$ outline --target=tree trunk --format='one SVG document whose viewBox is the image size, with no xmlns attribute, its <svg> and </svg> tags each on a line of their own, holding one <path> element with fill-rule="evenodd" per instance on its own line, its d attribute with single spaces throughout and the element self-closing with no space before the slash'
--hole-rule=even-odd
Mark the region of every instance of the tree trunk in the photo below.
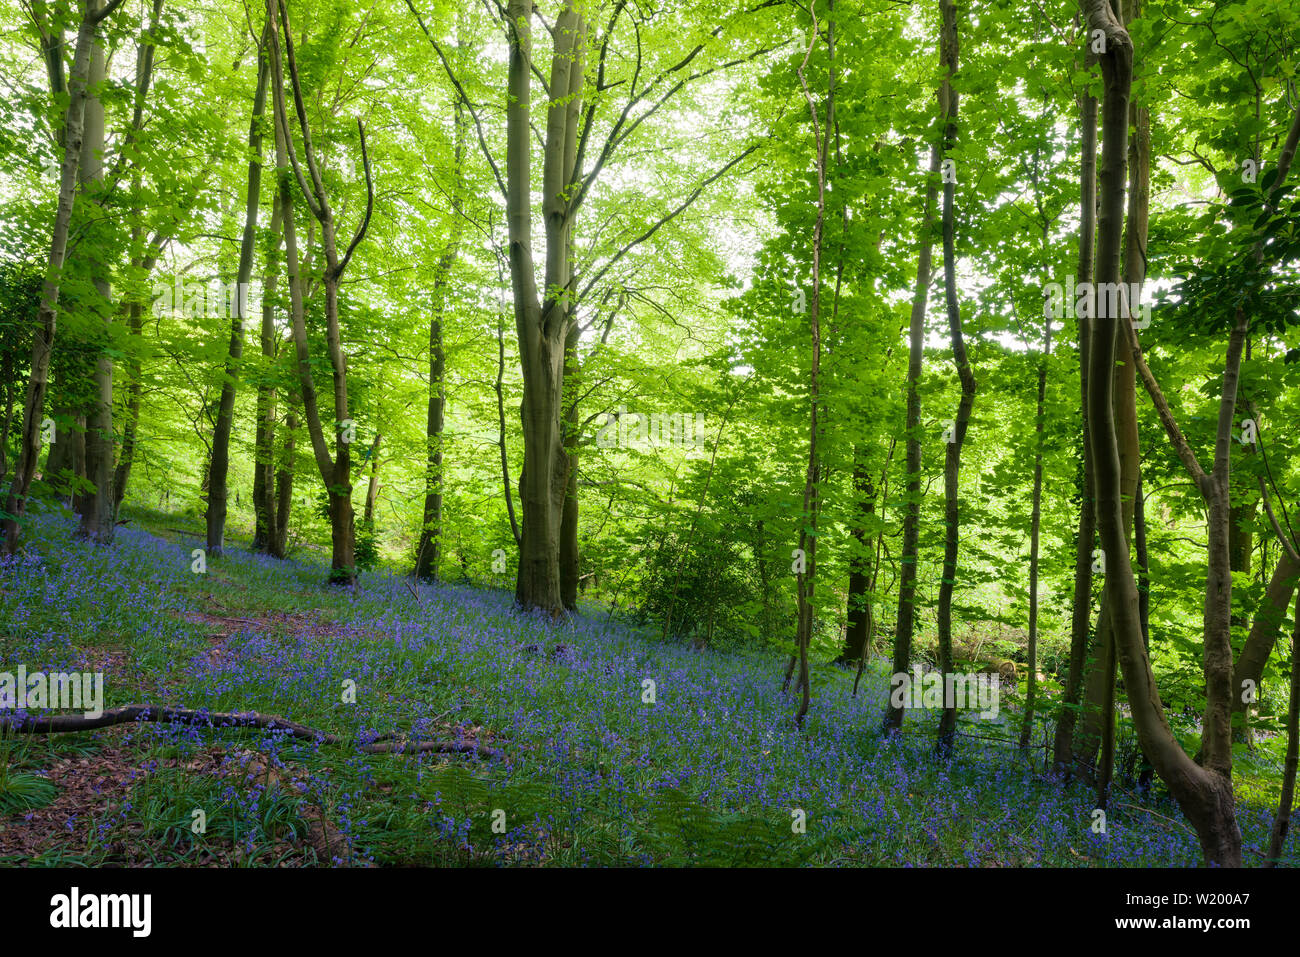
<svg viewBox="0 0 1300 957">
<path fill-rule="evenodd" d="M 1134 507 L 1134 548 L 1138 571 L 1139 613 L 1144 649 L 1149 657 L 1150 645 L 1149 617 L 1150 613 L 1150 574 L 1145 515 L 1145 502 L 1142 479 L 1139 474 Z M 1143 750 L 1141 757 L 1138 778 L 1139 793 L 1146 794 L 1150 792 L 1155 768 Z"/>
<path fill-rule="evenodd" d="M 942 233 L 946 308 L 953 355 L 961 386 L 961 395 L 952 435 L 946 446 L 944 476 L 945 498 L 945 548 L 937 614 L 939 669 L 945 677 L 953 672 L 951 621 L 952 599 L 956 584 L 959 541 L 959 479 L 961 456 L 976 391 L 976 382 L 969 362 L 962 329 L 955 274 L 955 175 L 946 176 L 943 188 Z M 940 95 L 941 108 L 945 116 L 944 153 L 955 147 L 957 132 L 958 96 L 950 83 L 958 68 L 958 39 L 955 6 L 952 0 L 939 0 L 943 23 L 941 57 L 946 73 Z M 956 703 L 945 696 L 943 714 L 940 720 L 936 743 L 938 754 L 947 756 L 952 751 L 956 726 Z"/>
<path fill-rule="evenodd" d="M 291 412 L 287 416 L 285 437 L 280 465 L 276 474 L 275 524 L 273 528 L 273 535 L 268 548 L 268 554 L 282 560 L 287 556 L 288 540 L 288 527 L 291 513 L 294 476 L 294 458 L 298 421 L 295 413 Z"/>
<path fill-rule="evenodd" d="M 249 160 L 247 180 L 245 217 L 238 265 L 234 300 L 230 305 L 232 314 L 230 343 L 222 379 L 222 385 L 211 453 L 206 520 L 206 546 L 209 559 L 223 555 L 228 493 L 229 445 L 233 426 L 234 405 L 242 361 L 247 288 L 251 278 L 256 245 L 256 227 L 259 208 L 262 161 L 262 118 L 264 114 L 268 71 L 264 31 L 262 44 L 259 49 L 257 81 L 248 136 Z"/>
<path fill-rule="evenodd" d="M 875 492 L 866 461 L 867 447 L 861 444 L 854 444 L 854 467 L 852 480 L 858 518 L 850 532 L 854 543 L 851 555 L 847 602 L 847 621 L 844 646 L 836 662 L 845 664 L 860 660 L 867 653 L 872 615 L 870 540 L 865 522 L 875 513 Z"/>
<path fill-rule="evenodd" d="M 933 217 L 938 191 L 940 165 L 940 147 L 937 143 L 932 146 L 919 238 L 917 277 L 910 317 L 907 386 L 907 432 L 905 462 L 907 476 L 906 507 L 904 515 L 898 605 L 893 651 L 892 671 L 895 675 L 905 673 L 910 669 L 912 642 L 914 633 L 921 490 L 921 410 L 919 387 L 923 361 L 925 316 L 931 276 Z M 901 730 L 905 709 L 894 706 L 891 699 L 884 721 L 885 731 Z"/>
<path fill-rule="evenodd" d="M 1109 315 L 1108 304 L 1099 303 L 1090 358 L 1088 411 L 1096 479 L 1098 531 L 1107 557 L 1107 605 L 1116 649 L 1140 743 L 1199 836 L 1206 863 L 1224 866 L 1241 866 L 1241 836 L 1236 824 L 1231 781 L 1221 769 L 1222 749 L 1217 746 L 1207 747 L 1207 768 L 1200 768 L 1187 756 L 1167 724 L 1142 639 L 1136 582 L 1129 557 L 1121 487 L 1121 468 L 1112 392 L 1117 335 L 1128 318 Z M 1089 28 L 1103 35 L 1106 47 L 1101 57 L 1104 86 L 1097 265 L 1097 283 L 1114 284 L 1120 282 L 1129 101 L 1133 59 L 1132 41 L 1105 0 L 1085 0 Z M 1220 720 L 1214 709 L 1219 683 L 1226 689 L 1231 676 L 1223 674 L 1212 636 L 1212 621 L 1206 620 L 1207 723 Z M 1210 591 L 1213 595 L 1215 570 L 1212 566 Z"/>
<path fill-rule="evenodd" d="M 93 385 L 93 363 L 82 366 L 78 340 L 64 336 L 63 345 L 74 347 L 61 349 L 59 367 L 54 370 L 57 398 L 51 417 L 56 424 L 54 439 L 50 444 L 42 477 L 64 504 L 71 508 L 82 482 L 86 477 L 86 416 L 79 410 L 80 398 L 77 393 L 88 382 Z"/>
<path fill-rule="evenodd" d="M 354 425 L 349 418 L 346 361 L 339 322 L 338 293 L 341 279 L 357 246 L 365 236 L 373 210 L 374 190 L 363 124 L 357 123 L 367 190 L 366 209 L 349 246 L 341 259 L 338 253 L 335 219 L 315 156 L 295 58 L 292 31 L 283 0 L 268 0 L 268 14 L 273 16 L 276 5 L 284 38 L 284 57 L 281 61 L 278 29 L 269 30 L 277 128 L 277 167 L 284 168 L 283 157 L 286 152 L 304 199 L 321 228 L 321 242 L 325 260 L 323 279 L 325 294 L 326 343 L 333 377 L 335 451 L 332 457 L 324 432 L 311 365 L 298 265 L 289 177 L 281 174 L 280 184 L 293 329 L 304 415 L 312 445 L 314 459 L 328 495 L 332 546 L 330 583 L 344 585 L 356 583 L 355 530 L 350 463 L 350 447 Z M 284 66 L 288 68 L 303 146 L 304 161 L 311 182 L 299 164 L 289 127 L 283 80 Z"/>
<path fill-rule="evenodd" d="M 1027 685 L 1023 719 L 1018 744 L 1022 750 L 1028 749 L 1031 737 L 1037 690 L 1039 594 L 1039 559 L 1043 466 L 1043 443 L 1047 366 L 1051 343 L 1051 326 L 1049 318 L 1045 332 L 1044 354 L 1040 360 L 1037 377 L 1037 389 L 1035 423 L 1035 463 L 1032 498 L 1030 567 L 1029 582 L 1028 658 Z"/>
<path fill-rule="evenodd" d="M 1114 765 L 1116 660 L 1111 629 L 1099 623 L 1107 615 L 1105 604 L 1108 593 L 1103 589 L 1103 604 L 1099 616 L 1098 653 L 1094 660 L 1096 672 L 1089 675 L 1085 725 L 1075 751 L 1076 767 L 1090 772 L 1100 745 L 1101 755 L 1095 766 L 1099 807 L 1105 807 Z M 1132 102 L 1129 108 L 1129 123 L 1133 133 L 1128 139 L 1128 206 L 1124 230 L 1124 290 L 1141 289 L 1145 279 L 1149 194 L 1150 131 L 1148 111 Z M 1126 534 L 1131 542 L 1135 519 L 1135 506 L 1140 470 L 1140 449 L 1136 405 L 1136 375 L 1133 363 L 1118 363 L 1114 371 L 1114 401 L 1121 467 L 1121 486 Z M 1125 28 L 1141 14 L 1140 0 L 1124 0 L 1122 13 Z M 1134 297 L 1121 317 L 1127 321 L 1136 311 L 1140 297 Z"/>
<path fill-rule="evenodd" d="M 497 310 L 497 339 L 498 353 L 497 372 L 494 386 L 498 417 L 498 446 L 503 487 L 503 493 L 512 536 L 518 548 L 522 540 L 514 505 L 508 454 L 504 395 L 505 349 L 505 310 Z M 504 288 L 504 272 L 498 259 L 498 286 Z"/>
<path fill-rule="evenodd" d="M 115 520 L 123 501 L 135 459 L 138 427 L 142 396 L 143 374 L 142 362 L 137 348 L 127 358 L 127 383 L 121 448 L 113 479 L 113 512 Z M 133 296 L 127 307 L 127 333 L 137 344 L 143 339 L 144 318 L 144 304 L 138 296 Z M 138 264 L 146 276 L 151 272 L 156 262 L 158 246 L 154 245 L 153 250 L 139 259 Z"/>
<path fill-rule="evenodd" d="M 564 614 L 560 583 L 559 543 L 562 496 L 557 498 L 555 468 L 561 460 L 561 423 L 565 343 L 569 332 L 571 283 L 570 248 L 571 213 L 570 196 L 576 164 L 577 129 L 582 100 L 586 24 L 571 0 L 567 0 L 555 23 L 544 160 L 542 205 L 546 239 L 544 297 L 539 299 L 532 247 L 531 156 L 532 128 L 530 122 L 532 67 L 531 0 L 509 0 L 508 11 L 510 47 L 507 118 L 507 208 L 512 286 L 523 382 L 520 411 L 525 453 L 519 487 L 521 530 L 515 601 L 523 610 L 541 610 L 555 618 Z"/>
<path fill-rule="evenodd" d="M 567 398 L 563 415 L 560 460 L 557 464 L 557 476 L 560 481 L 560 548 L 559 561 L 561 600 L 566 611 L 577 611 L 578 582 L 580 574 L 578 477 L 579 445 L 579 432 L 578 409 L 582 371 L 578 355 L 579 330 L 575 322 L 570 327 L 565 344 L 565 390 Z"/>
<path fill-rule="evenodd" d="M 11 554 L 17 551 L 19 531 L 40 452 L 45 397 L 47 392 L 50 357 L 56 330 L 62 271 L 65 259 L 83 138 L 87 80 L 98 21 L 88 5 L 83 13 L 76 43 L 71 76 L 68 81 L 69 101 L 65 118 L 59 195 L 33 342 L 31 363 L 25 403 L 21 445 L 14 476 L 5 501 L 3 527 L 5 550 Z"/>
<path fill-rule="evenodd" d="M 440 562 L 443 496 L 443 440 L 445 397 L 445 371 L 444 326 L 449 298 L 452 272 L 458 259 L 464 221 L 462 207 L 465 190 L 464 164 L 465 104 L 458 98 L 456 105 L 454 152 L 454 188 L 451 200 L 453 217 L 450 236 L 437 264 L 433 289 L 433 308 L 430 320 L 429 349 L 429 384 L 426 431 L 427 451 L 424 507 L 414 573 L 420 579 L 436 579 Z"/>
<path fill-rule="evenodd" d="M 1070 658 L 1066 686 L 1053 740 L 1053 763 L 1056 771 L 1068 777 L 1074 773 L 1073 753 L 1074 731 L 1083 693 L 1092 618 L 1092 556 L 1096 531 L 1094 474 L 1088 418 L 1088 370 L 1090 363 L 1091 321 L 1084 315 L 1077 318 L 1078 347 L 1080 359 L 1081 426 L 1080 501 L 1072 608 Z M 1077 284 L 1091 283 L 1094 277 L 1094 249 L 1096 229 L 1096 165 L 1098 100 L 1085 92 L 1079 99 L 1081 136 L 1080 180 L 1080 227 Z M 1090 50 L 1084 59 L 1090 74 L 1097 60 Z"/>
<path fill-rule="evenodd" d="M 144 299 L 139 293 L 133 293 L 125 304 L 128 335 L 135 345 L 130 349 L 126 360 L 127 382 L 121 448 L 112 478 L 112 521 L 115 526 L 133 463 L 142 393 L 142 364 L 140 352 L 143 333 Z M 162 14 L 163 0 L 154 0 L 147 38 L 141 40 L 137 54 L 137 81 L 132 121 L 125 138 L 125 144 L 133 143 L 144 123 L 144 107 L 152 77 L 155 51 L 152 39 Z M 152 272 L 164 240 L 163 229 L 154 235 L 143 250 L 137 252 L 138 244 L 147 237 L 143 223 L 137 219 L 131 229 L 132 275 L 143 283 Z M 140 194 L 142 177 L 138 164 L 129 159 L 124 145 L 120 157 L 133 166 L 133 193 Z"/>
<path fill-rule="evenodd" d="M 274 449 L 277 417 L 276 406 L 277 391 L 276 382 L 280 338 L 275 326 L 275 294 L 278 281 L 278 258 L 282 232 L 282 206 L 277 200 L 273 205 L 264 272 L 261 312 L 260 343 L 262 360 L 257 391 L 257 420 L 255 442 L 253 495 L 255 518 L 253 550 L 275 555 L 273 544 L 277 527 L 276 472 Z"/>
<path fill-rule="evenodd" d="M 103 330 L 97 330 L 91 401 L 86 408 L 85 455 L 85 474 L 89 484 L 76 495 L 76 507 L 80 517 L 79 536 L 101 544 L 111 543 L 115 526 L 112 515 L 114 450 L 112 391 L 113 360 L 109 351 L 108 336 L 111 323 L 111 291 L 108 279 L 108 264 L 97 259 L 105 225 L 98 215 L 93 215 L 77 229 L 84 232 L 78 247 L 78 261 L 88 273 L 95 290 L 92 311 L 102 314 Z M 105 80 L 105 51 L 97 38 L 92 45 L 87 84 L 81 157 L 78 173 L 81 191 L 94 197 L 97 207 L 103 180 L 103 157 L 105 145 L 105 117 L 100 92 Z M 97 14 L 102 6 L 102 0 L 91 0 L 86 10 Z"/>
<path fill-rule="evenodd" d="M 435 308 L 430 323 L 429 350 L 429 392 L 427 408 L 426 439 L 427 446 L 426 483 L 421 530 L 416 555 L 415 574 L 419 579 L 433 580 L 437 578 L 441 554 L 443 487 L 443 439 L 445 396 L 445 356 L 442 325 L 446 292 L 446 276 L 455 257 L 449 246 L 439 264 L 439 274 L 434 286 Z"/>
<path fill-rule="evenodd" d="M 822 471 L 818 441 L 821 398 L 821 258 L 826 204 L 828 147 L 835 120 L 834 2 L 830 1 L 826 33 L 828 62 L 828 82 L 825 124 L 820 124 L 815 102 L 808 85 L 805 71 L 819 35 L 815 12 L 812 19 L 811 41 L 802 63 L 797 70 L 812 124 L 817 184 L 816 215 L 812 238 L 812 289 L 808 310 L 811 351 L 811 366 L 809 380 L 809 446 L 798 545 L 805 562 L 797 575 L 798 622 L 796 636 L 799 659 L 799 684 L 801 699 L 795 722 L 801 729 L 810 705 L 809 653 L 814 629 L 817 543 L 820 508 L 820 479 Z"/>
<path fill-rule="evenodd" d="M 369 530 L 373 530 L 374 524 L 374 514 L 379 487 L 378 473 L 379 469 L 379 452 L 382 438 L 382 434 L 376 434 L 370 450 L 369 458 L 371 469 L 363 515 L 363 526 Z"/>
</svg>

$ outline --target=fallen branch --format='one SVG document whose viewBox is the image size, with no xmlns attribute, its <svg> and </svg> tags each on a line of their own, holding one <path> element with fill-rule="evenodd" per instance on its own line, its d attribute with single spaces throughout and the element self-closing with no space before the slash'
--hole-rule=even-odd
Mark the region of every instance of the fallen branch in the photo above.
<svg viewBox="0 0 1300 957">
<path fill-rule="evenodd" d="M 1140 811 L 1159 818 L 1172 824 L 1186 832 L 1194 835 L 1196 832 L 1191 828 L 1181 822 L 1161 814 L 1151 809 L 1139 805 L 1120 803 L 1117 802 L 1117 806 Z"/>
<path fill-rule="evenodd" d="M 428 741 L 411 741 L 391 733 L 381 735 L 366 744 L 360 744 L 275 716 L 256 713 L 223 713 L 159 707 L 154 705 L 132 704 L 106 710 L 98 716 L 70 715 L 55 715 L 41 718 L 29 717 L 20 720 L 13 718 L 0 719 L 0 732 L 11 731 L 17 734 L 50 734 L 88 731 L 133 722 L 158 722 L 196 726 L 254 728 L 286 732 L 292 737 L 327 744 L 352 744 L 365 754 L 427 752 L 471 755 L 487 759 L 503 760 L 503 752 L 485 746 L 466 742 Z"/>
</svg>

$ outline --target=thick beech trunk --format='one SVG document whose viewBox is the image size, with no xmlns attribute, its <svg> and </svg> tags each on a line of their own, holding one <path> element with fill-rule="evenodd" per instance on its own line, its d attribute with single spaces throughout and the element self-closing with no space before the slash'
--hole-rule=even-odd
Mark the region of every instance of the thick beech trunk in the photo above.
<svg viewBox="0 0 1300 957">
<path fill-rule="evenodd" d="M 113 429 L 113 361 L 108 345 L 112 306 L 107 264 L 99 260 L 97 252 L 105 238 L 105 223 L 99 214 L 91 214 L 75 228 L 80 234 L 78 263 L 88 274 L 95 291 L 90 312 L 100 314 L 102 326 L 95 334 L 96 350 L 89 403 L 86 407 L 85 454 L 85 474 L 88 484 L 76 495 L 75 504 L 80 517 L 79 536 L 101 544 L 111 543 L 115 526 L 113 515 L 114 434 Z M 97 39 L 91 49 L 80 163 L 78 173 L 81 191 L 98 205 L 103 184 L 103 158 L 105 146 L 105 115 L 100 93 L 106 77 L 105 50 Z M 102 8 L 102 0 L 90 0 L 87 10 L 97 12 Z"/>
<path fill-rule="evenodd" d="M 87 3 L 79 27 L 68 90 L 69 99 L 64 124 L 59 193 L 33 342 L 19 456 L 4 506 L 3 532 L 5 550 L 12 554 L 18 547 L 19 525 L 25 513 L 28 496 L 39 458 L 50 358 L 56 330 L 61 284 L 81 155 L 91 53 L 99 20 L 116 6 L 95 13 Z"/>
<path fill-rule="evenodd" d="M 507 207 L 511 276 L 523 382 L 520 413 L 524 440 L 524 459 L 519 485 L 521 536 L 515 598 L 520 608 L 541 610 L 554 617 L 564 614 L 560 568 L 560 534 L 564 481 L 560 478 L 558 497 L 556 468 L 563 460 L 561 423 L 565 349 L 570 323 L 571 278 L 570 245 L 573 183 L 582 100 L 586 23 L 572 0 L 567 0 L 555 23 L 544 151 L 542 205 L 546 245 L 543 296 L 539 296 L 532 246 L 531 158 L 532 6 L 531 0 L 509 0 L 508 9 L 510 47 L 507 118 Z"/>
</svg>

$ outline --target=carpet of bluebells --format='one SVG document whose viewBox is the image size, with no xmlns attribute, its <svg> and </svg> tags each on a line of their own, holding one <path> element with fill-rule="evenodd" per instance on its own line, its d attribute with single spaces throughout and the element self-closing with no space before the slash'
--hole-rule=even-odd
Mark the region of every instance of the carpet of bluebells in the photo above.
<svg viewBox="0 0 1300 957">
<path fill-rule="evenodd" d="M 322 564 L 275 560 L 235 548 L 200 574 L 191 570 L 195 539 L 171 540 L 124 526 L 109 550 L 78 542 L 67 519 L 50 516 L 35 521 L 30 547 L 0 570 L 0 670 L 104 670 L 106 707 L 134 702 L 276 715 L 360 742 L 394 730 L 421 738 L 473 740 L 502 752 L 501 761 L 432 754 L 363 754 L 348 746 L 290 739 L 278 732 L 140 724 L 108 731 L 0 742 L 0 762 L 35 773 L 61 752 L 111 738 L 136 756 L 129 795 L 83 811 L 90 821 L 68 821 L 69 846 L 24 863 L 138 862 L 140 846 L 158 863 L 284 863 L 313 831 L 321 840 L 307 863 L 346 865 L 504 864 L 603 865 L 1193 866 L 1201 862 L 1198 844 L 1167 797 L 1119 795 L 1103 834 L 1093 832 L 1091 793 L 1043 774 L 1041 749 L 1027 757 L 1001 743 L 963 736 L 952 760 L 934 758 L 932 715 L 910 711 L 906 734 L 885 740 L 878 731 L 887 693 L 886 663 L 874 665 L 854 699 L 851 675 L 829 665 L 814 669 L 812 709 L 802 732 L 793 723 L 794 700 L 780 693 L 784 660 L 776 650 L 692 651 L 595 612 L 559 626 L 515 613 L 505 590 L 422 584 L 388 573 L 364 573 L 355 589 L 327 588 Z M 1244 802 L 1239 812 L 1249 860 L 1266 847 L 1271 810 Z M 998 720 L 961 722 L 971 735 L 1014 737 L 1016 714 L 1005 706 Z M 195 808 L 204 810 L 206 830 L 191 828 Z M 258 774 L 229 773 L 252 762 Z"/>
</svg>

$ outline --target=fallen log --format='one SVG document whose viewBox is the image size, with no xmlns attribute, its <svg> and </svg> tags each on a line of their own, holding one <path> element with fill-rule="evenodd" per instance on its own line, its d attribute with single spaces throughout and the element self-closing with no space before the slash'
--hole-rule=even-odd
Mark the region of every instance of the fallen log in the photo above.
<svg viewBox="0 0 1300 957">
<path fill-rule="evenodd" d="M 499 750 L 468 742 L 430 741 L 412 741 L 391 733 L 380 735 L 368 743 L 355 742 L 272 715 L 264 715 L 256 712 L 226 713 L 161 707 L 145 704 L 133 704 L 105 710 L 99 716 L 71 715 L 53 715 L 45 717 L 0 718 L 0 732 L 11 731 L 17 734 L 46 734 L 82 732 L 134 722 L 153 722 L 217 728 L 226 727 L 261 729 L 286 732 L 292 737 L 333 745 L 350 744 L 365 754 L 426 752 L 470 755 L 486 759 L 501 760 L 505 756 Z"/>
</svg>

